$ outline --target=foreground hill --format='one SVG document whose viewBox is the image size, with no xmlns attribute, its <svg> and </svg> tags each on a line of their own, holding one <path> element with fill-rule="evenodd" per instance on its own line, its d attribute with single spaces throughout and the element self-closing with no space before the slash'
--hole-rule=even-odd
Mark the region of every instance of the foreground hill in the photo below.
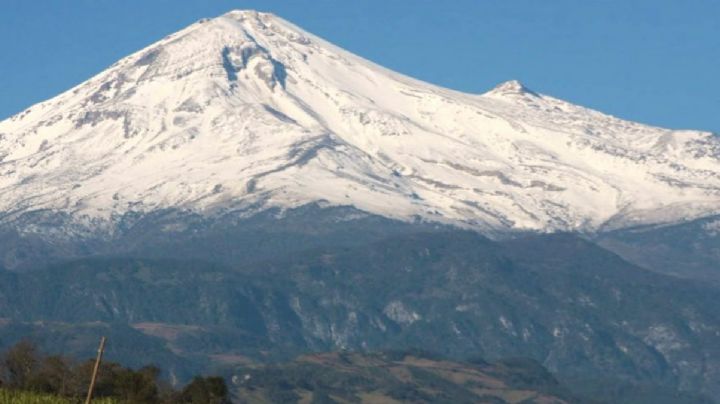
<svg viewBox="0 0 720 404">
<path fill-rule="evenodd" d="M 438 403 L 536 403 L 555 404 L 581 402 L 558 383 L 549 372 L 535 362 L 527 360 L 508 360 L 495 363 L 461 363 L 429 357 L 425 354 L 399 352 L 378 354 L 336 353 L 306 355 L 286 363 L 237 369 L 234 379 L 236 397 L 240 403 L 280 403 L 303 402 L 326 403 L 401 403 L 405 402 Z"/>
<path fill-rule="evenodd" d="M 474 356 L 495 360 L 506 357 L 528 357 L 537 360 L 562 379 L 577 383 L 609 379 L 717 395 L 720 377 L 720 315 L 716 309 L 720 291 L 712 287 L 648 272 L 589 242 L 572 235 L 537 236 L 499 243 L 470 232 L 441 231 L 403 235 L 353 246 L 320 247 L 303 252 L 277 253 L 278 258 L 232 267 L 198 261 L 113 258 L 81 260 L 23 273 L 0 272 L 0 340 L 7 344 L 19 336 L 32 334 L 49 347 L 92 355 L 97 336 L 109 332 L 116 342 L 108 357 L 139 365 L 152 357 L 179 380 L 201 368 L 226 367 L 246 362 L 284 360 L 308 352 L 420 348 L 459 360 Z"/>
</svg>

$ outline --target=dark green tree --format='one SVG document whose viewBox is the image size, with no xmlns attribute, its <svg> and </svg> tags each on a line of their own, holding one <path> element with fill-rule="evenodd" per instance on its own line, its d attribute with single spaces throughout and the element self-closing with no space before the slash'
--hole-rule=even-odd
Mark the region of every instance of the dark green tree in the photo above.
<svg viewBox="0 0 720 404">
<path fill-rule="evenodd" d="M 64 396 L 70 395 L 73 390 L 73 379 L 71 369 L 72 365 L 68 359 L 58 355 L 54 355 L 38 359 L 40 363 L 29 378 L 27 389 L 35 391 L 57 394 Z"/>
<path fill-rule="evenodd" d="M 195 377 L 183 390 L 181 394 L 181 402 L 191 404 L 226 404 L 230 403 L 227 386 L 223 378 L 219 377 Z"/>
<path fill-rule="evenodd" d="M 153 366 L 148 366 L 135 371 L 128 369 L 121 369 L 114 375 L 113 392 L 112 396 L 117 397 L 126 402 L 138 404 L 153 404 L 158 402 L 159 398 L 157 382 L 160 370 Z"/>
<path fill-rule="evenodd" d="M 2 359 L 4 378 L 8 386 L 12 388 L 25 389 L 29 389 L 33 373 L 37 371 L 40 362 L 38 350 L 34 343 L 28 340 L 21 340 L 4 354 Z"/>
</svg>

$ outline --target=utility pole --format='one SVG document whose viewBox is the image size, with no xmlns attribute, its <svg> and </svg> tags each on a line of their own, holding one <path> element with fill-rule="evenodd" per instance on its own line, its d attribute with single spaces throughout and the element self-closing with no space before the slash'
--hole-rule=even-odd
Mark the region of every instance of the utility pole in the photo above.
<svg viewBox="0 0 720 404">
<path fill-rule="evenodd" d="M 106 340 L 106 337 L 102 336 L 101 338 L 97 356 L 95 364 L 93 369 L 92 376 L 86 399 L 85 404 L 91 404 L 94 389 L 96 381 L 97 375 L 99 369 L 103 354 Z"/>
</svg>

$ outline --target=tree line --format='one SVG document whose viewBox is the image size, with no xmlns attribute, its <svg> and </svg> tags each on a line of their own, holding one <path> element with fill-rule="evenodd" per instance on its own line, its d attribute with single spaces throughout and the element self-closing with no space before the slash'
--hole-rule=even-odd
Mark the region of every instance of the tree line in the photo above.
<svg viewBox="0 0 720 404">
<path fill-rule="evenodd" d="M 105 361 L 101 364 L 93 396 L 99 398 L 112 398 L 122 403 L 145 404 L 168 403 L 199 404 L 230 404 L 228 389 L 224 379 L 220 377 L 196 377 L 181 389 L 177 390 L 160 378 L 161 369 L 154 366 L 147 366 L 134 370 L 113 362 Z M 78 361 L 62 355 L 47 355 L 40 351 L 32 341 L 25 339 L 15 344 L 0 355 L 0 388 L 56 395 L 79 401 L 86 395 L 95 360 Z"/>
</svg>

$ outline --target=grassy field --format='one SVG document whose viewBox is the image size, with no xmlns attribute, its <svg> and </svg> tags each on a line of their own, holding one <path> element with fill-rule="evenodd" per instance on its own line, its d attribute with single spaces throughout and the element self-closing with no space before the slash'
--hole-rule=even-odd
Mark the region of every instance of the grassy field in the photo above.
<svg viewBox="0 0 720 404">
<path fill-rule="evenodd" d="M 75 399 L 71 399 L 50 395 L 28 392 L 4 389 L 0 389 L 0 403 L 5 404 L 74 404 L 83 403 L 85 400 Z M 93 399 L 93 404 L 120 404 L 117 400 L 105 398 Z"/>
</svg>

